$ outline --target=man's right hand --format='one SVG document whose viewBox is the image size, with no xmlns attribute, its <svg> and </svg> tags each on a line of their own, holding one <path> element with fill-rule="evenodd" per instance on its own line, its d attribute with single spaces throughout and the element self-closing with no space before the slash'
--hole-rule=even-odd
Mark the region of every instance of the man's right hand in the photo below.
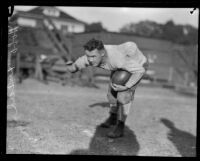
<svg viewBox="0 0 200 161">
<path fill-rule="evenodd" d="M 69 62 L 66 62 L 66 67 L 68 72 L 74 73 L 78 71 L 78 69 L 75 64 L 71 61 L 67 61 Z"/>
</svg>

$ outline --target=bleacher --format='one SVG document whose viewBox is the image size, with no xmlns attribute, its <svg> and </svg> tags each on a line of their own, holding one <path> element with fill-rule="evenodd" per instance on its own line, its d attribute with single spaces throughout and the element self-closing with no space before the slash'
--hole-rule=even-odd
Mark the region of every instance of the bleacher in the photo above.
<svg viewBox="0 0 200 161">
<path fill-rule="evenodd" d="M 44 30 L 40 29 L 35 29 L 26 27 L 22 27 L 19 31 L 18 33 L 19 41 L 19 47 L 21 46 L 25 47 L 23 46 L 32 47 L 38 47 L 44 49 L 53 49 L 53 45 L 54 46 L 52 42 L 51 42 L 47 36 L 47 35 Z"/>
</svg>

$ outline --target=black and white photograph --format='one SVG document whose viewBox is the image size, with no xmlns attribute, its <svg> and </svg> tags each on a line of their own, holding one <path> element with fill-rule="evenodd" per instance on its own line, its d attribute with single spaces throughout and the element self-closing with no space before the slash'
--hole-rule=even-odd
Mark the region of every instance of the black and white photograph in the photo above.
<svg viewBox="0 0 200 161">
<path fill-rule="evenodd" d="M 198 71 L 198 42 L 199 8 L 185 7 L 141 7 L 117 6 L 113 7 L 99 6 L 74 6 L 14 5 L 12 16 L 8 17 L 7 78 L 6 139 L 6 154 L 84 155 L 162 157 L 197 157 L 197 103 Z"/>
</svg>

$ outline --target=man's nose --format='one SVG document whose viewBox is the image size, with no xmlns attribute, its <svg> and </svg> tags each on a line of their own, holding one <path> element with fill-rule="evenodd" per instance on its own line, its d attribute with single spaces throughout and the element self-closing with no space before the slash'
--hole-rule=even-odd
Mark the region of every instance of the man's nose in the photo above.
<svg viewBox="0 0 200 161">
<path fill-rule="evenodd" d="M 88 58 L 88 60 L 91 64 L 93 60 L 92 59 L 92 58 Z"/>
</svg>

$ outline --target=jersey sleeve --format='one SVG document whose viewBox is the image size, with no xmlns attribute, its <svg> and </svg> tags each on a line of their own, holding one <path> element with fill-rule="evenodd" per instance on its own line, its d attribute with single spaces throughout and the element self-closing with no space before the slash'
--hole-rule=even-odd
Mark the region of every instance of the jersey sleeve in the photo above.
<svg viewBox="0 0 200 161">
<path fill-rule="evenodd" d="M 82 55 L 84 56 L 79 57 L 74 63 L 76 67 L 80 70 L 87 67 L 88 65 L 89 67 L 89 63 L 86 55 Z"/>
<path fill-rule="evenodd" d="M 136 74 L 132 74 L 125 86 L 129 88 L 133 87 L 136 83 L 137 85 L 137 82 L 141 79 L 144 74 L 145 73 L 134 73 Z"/>
<path fill-rule="evenodd" d="M 128 42 L 126 45 L 126 52 L 125 61 L 123 65 L 123 69 L 124 69 L 130 72 L 131 73 L 135 73 L 140 72 L 138 73 L 143 73 L 145 70 L 143 66 L 143 65 L 147 60 L 147 59 L 143 54 L 138 48 L 136 44 L 132 42 Z"/>
</svg>

